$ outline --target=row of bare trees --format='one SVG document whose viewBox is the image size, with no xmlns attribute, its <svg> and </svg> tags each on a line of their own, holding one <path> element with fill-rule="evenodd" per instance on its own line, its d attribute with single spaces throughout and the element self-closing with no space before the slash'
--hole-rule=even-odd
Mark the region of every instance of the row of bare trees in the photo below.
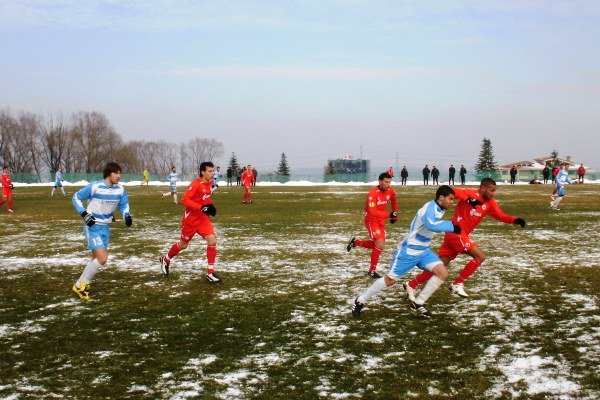
<svg viewBox="0 0 600 400">
<path fill-rule="evenodd" d="M 162 174 L 168 172 L 172 166 L 177 166 L 180 173 L 196 173 L 198 166 L 202 161 L 213 160 L 221 156 L 224 151 L 223 144 L 214 139 L 196 138 L 187 143 L 132 141 L 124 142 L 104 114 L 96 112 L 78 112 L 67 116 L 60 114 L 41 115 L 25 111 L 14 114 L 8 109 L 0 110 L 0 165 L 7 166 L 13 172 L 35 173 L 39 177 L 42 172 L 54 172 L 61 166 L 64 172 L 99 173 L 108 161 L 116 161 L 123 167 L 123 173 L 140 173 L 145 167 L 153 174 Z"/>
</svg>

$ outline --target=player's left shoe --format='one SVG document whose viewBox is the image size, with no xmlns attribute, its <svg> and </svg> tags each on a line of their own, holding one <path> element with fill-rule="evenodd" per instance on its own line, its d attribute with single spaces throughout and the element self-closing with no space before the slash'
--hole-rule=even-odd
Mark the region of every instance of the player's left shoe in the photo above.
<svg viewBox="0 0 600 400">
<path fill-rule="evenodd" d="M 206 278 L 207 282 L 212 283 L 218 283 L 222 282 L 222 279 L 213 272 L 214 273 L 208 274 L 207 273 Z"/>
<path fill-rule="evenodd" d="M 170 263 L 166 260 L 164 256 L 160 256 L 160 260 L 161 270 L 164 276 L 168 276 L 169 274 L 169 265 Z"/>
<path fill-rule="evenodd" d="M 405 282 L 402 286 L 406 293 L 406 295 L 409 301 L 414 302 L 416 299 L 416 290 L 412 288 L 409 284 L 409 282 Z"/>
<path fill-rule="evenodd" d="M 373 279 L 378 279 L 382 277 L 380 274 L 378 274 L 376 270 L 373 270 L 368 272 L 368 276 L 372 278 Z"/>
<path fill-rule="evenodd" d="M 356 318 L 360 318 L 361 313 L 362 309 L 364 306 L 364 304 L 358 301 L 358 297 L 357 297 L 354 302 L 354 303 L 352 307 L 352 315 Z"/>
<path fill-rule="evenodd" d="M 8 212 L 12 213 L 15 212 L 11 209 L 7 209 Z"/>
<path fill-rule="evenodd" d="M 88 301 L 90 298 L 90 293 L 91 285 L 84 282 L 81 282 L 81 287 L 77 289 L 76 283 L 72 286 L 72 290 L 80 299 L 84 301 Z"/>
<path fill-rule="evenodd" d="M 429 311 L 427 310 L 423 304 L 419 304 L 413 301 L 412 303 L 411 301 L 411 308 L 416 312 L 423 316 L 428 318 L 432 316 L 433 314 Z"/>
<path fill-rule="evenodd" d="M 355 241 L 355 237 L 352 237 L 349 242 L 347 246 L 347 251 L 350 252 L 352 248 L 356 247 Z"/>
<path fill-rule="evenodd" d="M 463 298 L 468 298 L 468 294 L 465 292 L 464 288 L 464 284 L 460 283 L 461 284 L 451 284 L 449 288 L 449 289 L 451 293 Z"/>
</svg>

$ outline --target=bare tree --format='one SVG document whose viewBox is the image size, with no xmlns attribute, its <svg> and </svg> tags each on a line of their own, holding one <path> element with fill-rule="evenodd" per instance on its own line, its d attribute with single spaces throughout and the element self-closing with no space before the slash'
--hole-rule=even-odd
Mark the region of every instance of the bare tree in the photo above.
<svg viewBox="0 0 600 400">
<path fill-rule="evenodd" d="M 207 161 L 211 161 L 223 154 L 224 148 L 222 143 L 214 139 L 198 138 L 194 138 L 187 144 L 190 151 L 190 158 L 194 168 L 197 169 L 202 162 Z"/>
<path fill-rule="evenodd" d="M 43 166 L 41 154 L 42 152 L 42 138 L 40 130 L 40 119 L 38 115 L 30 112 L 21 112 L 18 119 L 18 134 L 25 149 L 27 151 L 30 162 L 30 169 L 35 172 L 40 181 L 40 177 L 41 169 Z"/>
<path fill-rule="evenodd" d="M 97 112 L 79 112 L 73 116 L 73 127 L 75 131 L 75 136 L 81 149 L 84 165 L 84 169 L 86 173 L 96 172 L 101 171 L 107 161 L 114 155 L 115 145 L 115 141 L 120 140 L 120 136 L 116 133 L 105 115 Z"/>
<path fill-rule="evenodd" d="M 43 160 L 50 172 L 55 172 L 60 166 L 65 164 L 63 158 L 67 145 L 67 141 L 69 137 L 69 128 L 63 115 L 56 115 L 48 114 L 41 122 L 40 130 L 42 139 L 42 149 L 41 156 Z"/>
</svg>

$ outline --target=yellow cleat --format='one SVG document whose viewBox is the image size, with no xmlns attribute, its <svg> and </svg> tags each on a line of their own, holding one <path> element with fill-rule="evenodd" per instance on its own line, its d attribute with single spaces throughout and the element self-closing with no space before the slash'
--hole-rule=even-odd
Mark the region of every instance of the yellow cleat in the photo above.
<svg viewBox="0 0 600 400">
<path fill-rule="evenodd" d="M 83 282 L 81 284 L 81 288 L 77 288 L 76 284 L 73 285 L 72 290 L 80 299 L 84 301 L 88 301 L 90 298 L 90 293 L 91 285 L 87 283 Z"/>
</svg>

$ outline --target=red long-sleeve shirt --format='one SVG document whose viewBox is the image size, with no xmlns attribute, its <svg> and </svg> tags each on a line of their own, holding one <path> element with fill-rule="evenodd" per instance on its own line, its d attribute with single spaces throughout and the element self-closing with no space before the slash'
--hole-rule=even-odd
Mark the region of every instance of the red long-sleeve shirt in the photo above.
<svg viewBox="0 0 600 400">
<path fill-rule="evenodd" d="M 461 226 L 462 234 L 467 235 L 476 228 L 486 215 L 489 215 L 495 219 L 505 223 L 511 224 L 515 222 L 516 217 L 511 215 L 505 214 L 500 208 L 494 199 L 486 200 L 480 195 L 478 190 L 474 189 L 467 189 L 453 188 L 455 193 L 455 197 L 458 201 L 455 212 L 452 218 L 452 222 Z M 483 204 L 479 205 L 474 208 L 465 201 L 470 198 L 480 200 Z"/>
</svg>

